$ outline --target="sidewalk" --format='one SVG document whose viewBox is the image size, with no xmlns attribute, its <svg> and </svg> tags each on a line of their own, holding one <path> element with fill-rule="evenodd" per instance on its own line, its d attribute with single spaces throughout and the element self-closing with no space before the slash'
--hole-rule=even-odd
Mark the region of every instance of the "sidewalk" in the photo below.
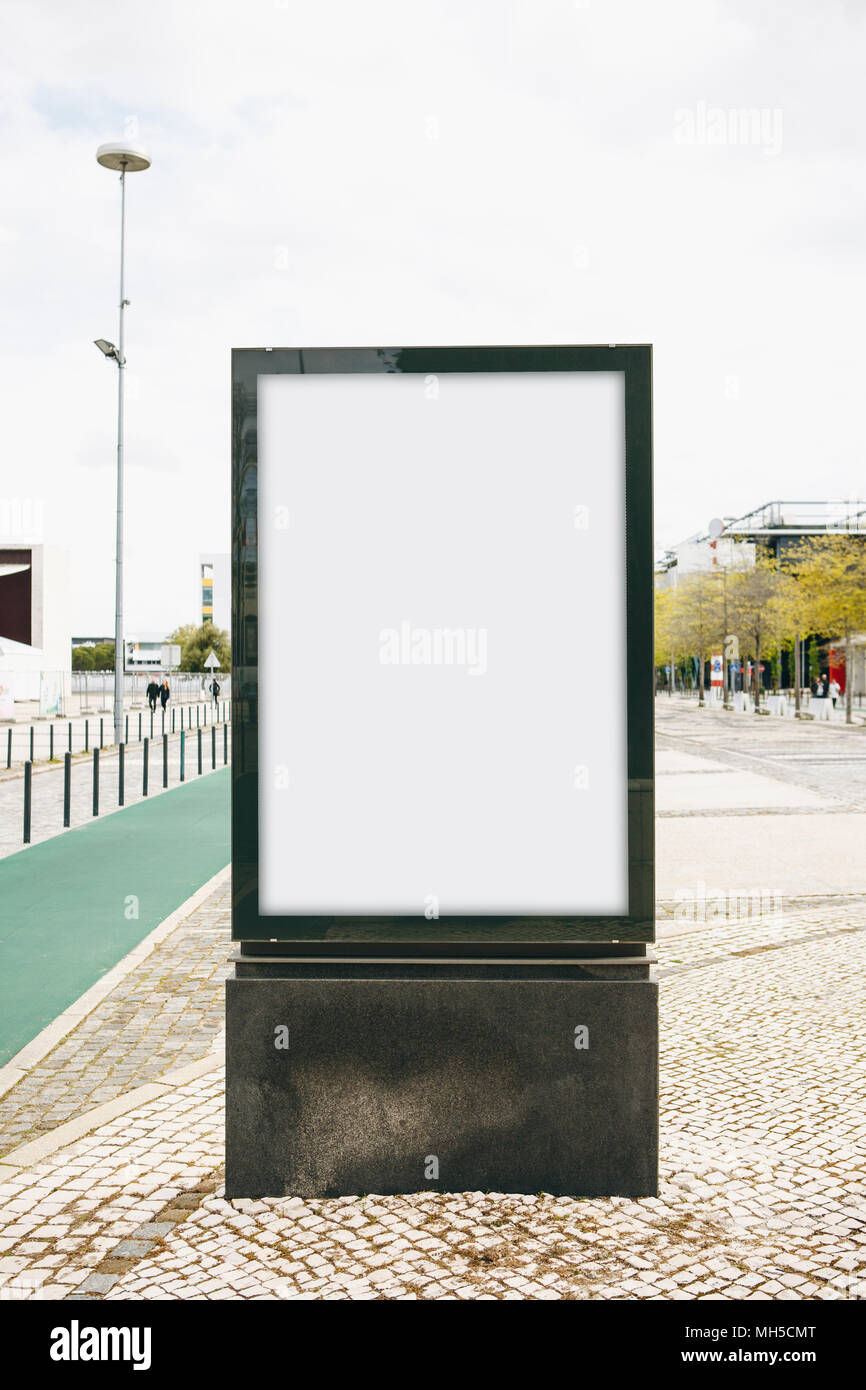
<svg viewBox="0 0 866 1390">
<path fill-rule="evenodd" d="M 0 944 L 4 966 L 0 977 L 0 1063 L 5 1063 L 229 861 L 229 771 L 225 768 L 166 791 L 159 795 L 10 855 L 0 861 L 0 900 L 3 904 Z"/>
<path fill-rule="evenodd" d="M 866 1062 L 860 1019 L 866 935 L 866 901 L 758 921 L 708 925 L 661 941 L 661 1193 L 659 1198 L 590 1200 L 477 1192 L 313 1200 L 226 1201 L 222 1195 L 222 1058 L 215 1048 L 229 948 L 229 893 L 222 882 L 153 949 L 146 970 L 139 966 L 0 1101 L 0 1273 L 5 1297 L 145 1299 L 545 1299 L 616 1298 L 844 1299 L 866 1294 L 866 1190 L 859 1150 L 866 1127 L 862 1111 Z"/>
</svg>

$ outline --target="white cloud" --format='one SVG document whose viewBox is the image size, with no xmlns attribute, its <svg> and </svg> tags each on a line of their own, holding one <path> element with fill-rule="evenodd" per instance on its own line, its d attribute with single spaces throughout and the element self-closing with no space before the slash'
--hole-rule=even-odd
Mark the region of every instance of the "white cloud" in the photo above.
<svg viewBox="0 0 866 1390">
<path fill-rule="evenodd" d="M 7 29 L 16 35 L 0 61 L 1 119 L 6 160 L 0 286 L 5 302 L 3 492 L 19 495 L 25 485 L 45 495 L 47 538 L 71 544 L 75 625 L 105 628 L 112 611 L 114 370 L 91 346 L 96 336 L 116 337 L 118 181 L 95 164 L 96 144 L 132 129 L 152 148 L 154 167 L 128 184 L 128 359 L 138 390 L 128 407 L 128 603 L 139 627 L 172 627 L 195 611 L 198 551 L 229 548 L 229 356 L 232 346 L 404 342 L 651 341 L 655 344 L 657 536 L 668 544 L 720 512 L 737 513 L 777 495 L 846 495 L 862 475 L 859 343 L 864 287 L 861 85 L 865 26 L 858 7 L 732 3 L 522 0 L 380 5 L 250 2 L 95 6 L 6 4 Z M 756 147 L 678 146 L 673 113 L 699 104 L 782 111 L 783 144 L 776 159 Z"/>
</svg>

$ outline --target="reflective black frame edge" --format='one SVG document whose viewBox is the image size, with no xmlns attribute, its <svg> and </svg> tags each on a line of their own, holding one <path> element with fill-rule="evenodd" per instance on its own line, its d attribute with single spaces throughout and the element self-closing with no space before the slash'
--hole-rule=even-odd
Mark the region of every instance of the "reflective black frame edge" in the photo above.
<svg viewBox="0 0 866 1390">
<path fill-rule="evenodd" d="M 268 349 L 235 349 L 232 353 L 232 938 L 236 941 L 280 943 L 274 947 L 301 955 L 403 956 L 508 955 L 585 954 L 588 943 L 649 943 L 655 935 L 654 813 L 653 488 L 652 469 L 652 345 L 536 346 Z M 434 924 L 418 918 L 387 916 L 258 916 L 258 695 L 257 640 L 258 588 L 257 377 L 268 374 L 408 372 L 433 375 L 460 371 L 623 371 L 625 387 L 628 848 L 629 914 L 623 917 L 440 917 Z"/>
</svg>

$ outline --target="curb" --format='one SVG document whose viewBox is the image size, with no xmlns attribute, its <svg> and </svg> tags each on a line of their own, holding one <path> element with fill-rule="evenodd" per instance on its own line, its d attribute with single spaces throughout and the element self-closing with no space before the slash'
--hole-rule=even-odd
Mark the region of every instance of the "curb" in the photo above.
<svg viewBox="0 0 866 1390">
<path fill-rule="evenodd" d="M 0 1182 L 16 1175 L 23 1169 L 42 1162 L 63 1147 L 85 1136 L 105 1123 L 160 1097 L 172 1089 L 222 1068 L 224 1063 L 222 1052 L 225 1036 L 223 1032 L 214 1041 L 207 1056 L 174 1071 L 164 1074 L 158 1081 L 145 1083 L 122 1095 L 89 1110 L 40 1137 L 10 1151 L 0 1159 Z"/>
</svg>

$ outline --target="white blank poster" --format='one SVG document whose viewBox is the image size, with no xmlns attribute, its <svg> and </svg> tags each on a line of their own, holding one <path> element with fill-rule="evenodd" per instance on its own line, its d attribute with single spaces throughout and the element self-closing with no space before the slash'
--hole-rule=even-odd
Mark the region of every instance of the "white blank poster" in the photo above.
<svg viewBox="0 0 866 1390">
<path fill-rule="evenodd" d="M 621 372 L 273 375 L 259 377 L 259 886 L 261 914 L 398 915 L 428 920 L 457 915 L 624 915 L 628 912 L 627 845 L 624 386 Z"/>
</svg>

